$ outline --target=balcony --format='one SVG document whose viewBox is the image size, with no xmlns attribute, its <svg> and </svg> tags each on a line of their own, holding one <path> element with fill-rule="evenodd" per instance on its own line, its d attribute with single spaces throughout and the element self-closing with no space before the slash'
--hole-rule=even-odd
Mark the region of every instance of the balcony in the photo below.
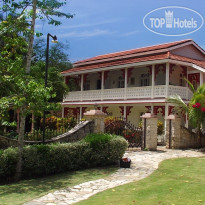
<svg viewBox="0 0 205 205">
<path fill-rule="evenodd" d="M 166 85 L 160 85 L 158 86 L 133 87 L 123 88 L 107 89 L 97 90 L 77 91 L 70 92 L 68 95 L 66 95 L 63 101 L 66 102 L 72 102 L 95 101 L 116 100 L 133 100 L 162 98 L 166 98 L 168 96 L 177 94 L 181 96 L 182 99 L 186 100 L 190 100 L 192 96 L 192 93 L 188 87 L 183 87 L 170 85 L 169 84 L 167 88 Z"/>
</svg>

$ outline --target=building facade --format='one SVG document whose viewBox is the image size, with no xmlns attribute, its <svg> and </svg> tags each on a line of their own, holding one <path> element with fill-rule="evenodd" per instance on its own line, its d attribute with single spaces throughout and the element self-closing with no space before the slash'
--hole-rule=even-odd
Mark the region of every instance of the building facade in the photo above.
<svg viewBox="0 0 205 205">
<path fill-rule="evenodd" d="M 63 111 L 63 117 L 71 113 L 79 119 L 84 118 L 82 114 L 96 106 L 104 112 L 111 116 L 117 117 L 122 116 L 126 118 L 133 124 L 137 126 L 140 121 L 140 116 L 145 112 L 150 111 L 156 114 L 161 121 L 172 112 L 173 106 L 165 102 L 167 97 L 176 94 L 180 95 L 187 104 L 192 96 L 192 93 L 184 79 L 187 78 L 196 88 L 205 82 L 205 51 L 192 40 L 184 40 L 182 41 L 174 42 L 131 50 L 102 55 L 91 58 L 74 63 L 73 68 L 62 72 L 66 82 L 70 88 L 68 95 L 66 95 L 62 103 Z M 184 120 L 187 125 L 187 120 L 184 115 Z"/>
</svg>

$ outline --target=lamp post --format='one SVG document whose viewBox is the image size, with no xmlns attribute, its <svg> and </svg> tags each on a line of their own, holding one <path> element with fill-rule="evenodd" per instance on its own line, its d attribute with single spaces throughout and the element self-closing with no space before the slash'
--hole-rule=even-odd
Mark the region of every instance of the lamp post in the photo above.
<svg viewBox="0 0 205 205">
<path fill-rule="evenodd" d="M 53 43 L 57 43 L 58 42 L 57 39 L 56 35 L 54 36 L 49 33 L 47 35 L 47 42 L 46 55 L 46 59 L 45 74 L 45 88 L 47 87 L 48 71 L 49 55 L 49 37 L 52 37 L 53 40 L 52 41 Z M 43 117 L 43 138 L 42 140 L 44 145 L 45 141 L 45 124 L 46 112 L 44 108 Z"/>
</svg>

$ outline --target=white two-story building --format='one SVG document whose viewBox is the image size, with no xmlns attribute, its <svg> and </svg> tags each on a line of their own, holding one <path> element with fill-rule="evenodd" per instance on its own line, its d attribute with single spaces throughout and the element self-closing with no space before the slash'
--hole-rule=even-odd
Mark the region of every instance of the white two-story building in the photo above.
<svg viewBox="0 0 205 205">
<path fill-rule="evenodd" d="M 119 52 L 102 55 L 76 62 L 73 68 L 62 72 L 66 82 L 69 86 L 71 90 L 65 97 L 62 103 L 63 109 L 63 117 L 72 112 L 78 119 L 82 118 L 85 111 L 92 109 L 97 104 L 98 108 L 109 115 L 118 117 L 123 116 L 129 120 L 133 124 L 137 126 L 140 120 L 140 116 L 145 112 L 151 108 L 152 110 L 161 120 L 172 112 L 173 106 L 168 104 L 165 100 L 168 96 L 176 94 L 180 95 L 183 100 L 188 103 L 193 94 L 184 79 L 185 77 L 196 87 L 205 83 L 205 51 L 192 40 L 183 40 L 176 42 L 168 43 Z"/>
</svg>

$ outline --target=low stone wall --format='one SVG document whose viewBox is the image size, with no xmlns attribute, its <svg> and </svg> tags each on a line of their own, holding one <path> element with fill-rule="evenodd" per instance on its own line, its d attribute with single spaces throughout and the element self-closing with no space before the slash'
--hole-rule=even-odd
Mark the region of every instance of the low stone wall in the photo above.
<svg viewBox="0 0 205 205">
<path fill-rule="evenodd" d="M 202 142 L 200 142 L 200 138 L 193 132 L 183 126 L 175 126 L 175 129 L 173 126 L 172 129 L 171 148 L 173 149 L 177 149 L 194 148 L 200 148 L 201 146 L 204 147 L 205 145 L 205 137 L 202 138 Z M 167 128 L 166 143 L 166 147 L 169 148 L 169 132 Z"/>
<path fill-rule="evenodd" d="M 66 133 L 63 134 L 46 141 L 45 143 L 50 143 L 61 142 L 59 143 L 66 142 L 71 142 L 78 141 L 82 139 L 88 134 L 93 133 L 94 129 L 94 122 L 90 121 L 85 121 L 78 124 L 72 129 Z M 18 141 L 14 139 L 7 138 L 2 136 L 0 136 L 0 149 L 4 149 L 12 146 L 13 147 L 17 147 L 18 145 Z M 24 141 L 25 146 L 26 145 L 39 144 L 42 142 L 40 141 Z"/>
<path fill-rule="evenodd" d="M 14 139 L 11 139 L 6 137 L 0 136 L 0 149 L 5 149 L 9 147 L 17 147 L 18 145 L 18 141 Z"/>
<path fill-rule="evenodd" d="M 201 144 L 204 148 L 205 144 L 205 137 L 202 138 L 202 142 L 200 142 L 200 138 L 196 135 L 197 134 L 193 132 L 182 126 L 181 125 L 180 136 L 180 145 L 179 143 L 180 148 L 197 148 L 201 147 Z"/>
</svg>

